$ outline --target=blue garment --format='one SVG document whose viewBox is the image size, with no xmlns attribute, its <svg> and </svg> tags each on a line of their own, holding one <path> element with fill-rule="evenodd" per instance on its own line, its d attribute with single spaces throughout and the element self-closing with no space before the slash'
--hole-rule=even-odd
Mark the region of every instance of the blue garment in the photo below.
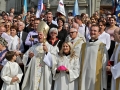
<svg viewBox="0 0 120 90">
<path fill-rule="evenodd" d="M 38 43 L 38 36 L 37 38 L 38 34 L 36 30 L 32 30 L 34 31 L 29 32 L 26 39 L 25 44 L 26 45 L 30 46 L 30 47 L 35 44 Z M 32 35 L 32 38 L 34 38 L 34 41 L 31 41 L 29 40 Z"/>
<path fill-rule="evenodd" d="M 2 62 L 5 58 L 5 53 L 9 50 L 7 49 L 6 49 L 0 52 L 0 65 Z"/>
</svg>

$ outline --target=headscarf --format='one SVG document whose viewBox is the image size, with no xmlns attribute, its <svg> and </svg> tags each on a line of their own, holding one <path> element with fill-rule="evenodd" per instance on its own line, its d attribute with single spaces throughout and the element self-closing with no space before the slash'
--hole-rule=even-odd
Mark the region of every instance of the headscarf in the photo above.
<svg viewBox="0 0 120 90">
<path fill-rule="evenodd" d="M 3 46 L 7 46 L 8 43 L 4 38 L 0 37 L 0 44 Z"/>
</svg>

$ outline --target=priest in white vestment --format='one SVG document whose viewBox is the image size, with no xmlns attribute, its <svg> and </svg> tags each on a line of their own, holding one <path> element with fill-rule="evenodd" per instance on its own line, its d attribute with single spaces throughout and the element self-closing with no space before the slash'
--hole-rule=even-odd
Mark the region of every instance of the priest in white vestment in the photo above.
<svg viewBox="0 0 120 90">
<path fill-rule="evenodd" d="M 100 90 L 107 89 L 107 79 L 106 68 L 108 57 L 107 50 L 105 46 L 102 42 L 98 40 L 98 37 L 100 33 L 100 30 L 98 25 L 92 25 L 91 28 L 90 32 L 91 38 L 91 40 L 90 41 L 83 44 L 81 49 L 80 60 L 80 68 L 79 85 L 79 90 Z"/>
<path fill-rule="evenodd" d="M 79 57 L 80 56 L 80 52 L 82 44 L 85 42 L 83 38 L 82 37 L 78 37 L 78 30 L 75 28 L 71 28 L 69 32 L 70 38 L 69 42 L 73 43 L 72 44 L 72 47 L 75 52 L 75 55 Z"/>
<path fill-rule="evenodd" d="M 80 67 L 79 59 L 72 50 L 72 46 L 70 42 L 65 42 L 65 44 L 64 42 L 61 50 L 59 54 L 60 55 L 57 55 L 54 61 L 56 61 L 56 63 L 54 63 L 53 74 L 53 80 L 55 80 L 54 90 L 78 90 L 78 79 L 79 75 Z M 65 66 L 65 68 L 61 69 L 60 70 L 61 65 L 62 67 Z"/>
<path fill-rule="evenodd" d="M 111 86 L 111 90 L 120 90 L 120 29 L 116 29 L 114 32 L 114 38 L 115 40 L 118 44 L 117 43 L 111 58 L 110 61 L 114 62 L 114 65 L 112 66 L 113 65 L 109 66 L 106 67 L 107 71 L 111 71 L 113 77 L 112 78 Z"/>
<path fill-rule="evenodd" d="M 34 45 L 28 50 L 29 52 L 28 57 L 26 54 L 25 58 L 23 55 L 23 62 L 25 66 L 28 64 L 28 68 L 25 74 L 25 75 L 22 86 L 22 90 L 51 90 L 52 82 L 52 74 L 51 72 L 52 62 L 51 58 L 52 59 L 51 55 L 49 51 L 49 46 L 48 42 L 45 42 L 45 38 L 47 33 L 47 30 L 49 30 L 49 28 L 45 28 L 47 27 L 45 23 L 46 22 L 41 21 L 41 23 L 39 23 L 38 28 L 38 37 L 39 43 L 35 45 Z M 46 27 L 44 27 L 45 24 Z M 46 31 L 44 31 L 45 29 Z M 25 61 L 26 60 L 28 61 Z"/>
</svg>

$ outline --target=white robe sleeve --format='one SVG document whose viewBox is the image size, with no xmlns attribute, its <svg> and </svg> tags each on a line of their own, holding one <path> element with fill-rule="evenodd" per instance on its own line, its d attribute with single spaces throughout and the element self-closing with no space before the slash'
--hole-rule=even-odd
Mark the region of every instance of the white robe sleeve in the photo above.
<svg viewBox="0 0 120 90">
<path fill-rule="evenodd" d="M 120 62 L 118 63 L 112 67 L 111 66 L 111 71 L 114 78 L 115 79 L 119 78 L 120 76 Z"/>
<path fill-rule="evenodd" d="M 28 59 L 29 57 L 29 53 L 30 51 L 34 53 L 33 51 L 33 47 L 32 47 L 23 55 L 23 59 L 22 60 L 25 67 L 28 67 L 29 63 L 27 66 Z"/>
<path fill-rule="evenodd" d="M 53 79 L 54 80 L 56 80 L 59 76 L 60 73 L 56 73 L 57 68 L 58 64 L 57 57 L 58 56 L 52 55 L 52 63 L 53 61 L 52 67 Z"/>
<path fill-rule="evenodd" d="M 12 77 L 9 77 L 8 73 L 9 75 L 9 67 L 5 65 L 2 70 L 1 73 L 1 78 L 4 82 L 5 83 L 9 85 L 10 84 L 11 84 Z"/>
<path fill-rule="evenodd" d="M 16 76 L 20 79 L 16 82 L 20 83 L 23 75 L 21 68 L 20 68 L 18 64 L 18 75 Z"/>
<path fill-rule="evenodd" d="M 69 82 L 71 82 L 78 78 L 80 73 L 80 65 L 79 58 L 77 58 L 73 61 L 75 61 L 73 65 L 73 66 L 72 70 L 69 70 L 69 74 L 67 74 Z"/>
<path fill-rule="evenodd" d="M 107 89 L 107 75 L 106 68 L 108 60 L 108 54 L 106 48 L 104 50 L 104 54 L 103 58 L 102 62 L 103 60 L 103 67 L 102 72 L 103 70 L 102 77 L 102 82 L 101 83 L 104 89 Z"/>
<path fill-rule="evenodd" d="M 34 61 L 33 60 L 35 58 L 33 57 L 33 59 L 31 59 L 31 62 L 29 63 L 29 65 L 24 77 L 24 79 L 22 84 L 22 90 L 29 90 L 30 87 L 30 83 L 32 83 L 32 81 L 31 81 L 32 78 L 31 78 L 31 71 L 33 74 L 32 75 L 33 78 L 34 78 L 35 70 L 31 68 L 36 68 L 34 67 Z M 26 89 L 26 88 L 28 88 Z M 33 61 L 33 62 L 32 62 Z M 32 65 L 33 65 L 33 66 Z"/>
<path fill-rule="evenodd" d="M 52 57 L 50 52 L 46 53 L 48 54 L 45 54 L 43 61 L 45 62 L 47 66 L 52 67 Z"/>
</svg>

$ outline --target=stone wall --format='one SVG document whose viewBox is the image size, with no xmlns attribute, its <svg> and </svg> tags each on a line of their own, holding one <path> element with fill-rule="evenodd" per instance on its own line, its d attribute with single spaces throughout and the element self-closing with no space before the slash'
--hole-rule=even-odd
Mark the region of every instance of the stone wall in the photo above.
<svg viewBox="0 0 120 90">
<path fill-rule="evenodd" d="M 99 11 L 100 7 L 100 4 L 104 4 L 111 5 L 111 1 L 110 3 L 111 0 L 78 0 L 80 8 L 80 13 L 87 13 L 91 16 L 95 11 Z M 23 5 L 23 1 L 25 0 L 0 0 L 0 11 L 1 9 L 0 13 L 2 11 L 7 11 L 8 13 L 11 7 L 15 8 L 15 12 L 17 13 L 21 13 L 21 9 Z M 49 10 L 50 8 L 53 13 L 54 15 L 55 13 L 56 12 L 59 0 L 47 0 L 43 0 L 45 5 L 47 6 L 48 5 L 48 1 L 49 1 L 50 6 Z M 68 12 L 72 12 L 74 5 L 74 1 L 76 0 L 63 0 L 64 2 L 65 7 L 66 11 L 66 15 Z M 29 11 L 30 7 L 34 7 L 37 8 L 37 6 L 38 0 L 27 0 L 28 2 L 28 9 Z"/>
</svg>

